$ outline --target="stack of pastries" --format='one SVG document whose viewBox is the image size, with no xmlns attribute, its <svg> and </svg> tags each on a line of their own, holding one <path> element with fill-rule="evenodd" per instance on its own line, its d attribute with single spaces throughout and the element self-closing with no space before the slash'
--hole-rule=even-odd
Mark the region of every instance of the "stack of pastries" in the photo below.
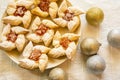
<svg viewBox="0 0 120 80">
<path fill-rule="evenodd" d="M 67 0 L 14 0 L 9 3 L 7 8 L 6 11 L 7 15 L 4 17 L 3 18 L 3 22 L 5 25 L 2 31 L 1 36 L 0 48 L 6 51 L 12 51 L 16 49 L 24 58 L 19 61 L 19 65 L 24 68 L 28 69 L 32 69 L 39 68 L 42 73 L 46 68 L 48 63 L 49 57 L 52 58 L 58 59 L 61 57 L 65 56 L 69 59 L 72 59 L 74 56 L 76 52 L 76 48 L 77 46 L 76 42 L 77 42 L 80 36 L 79 34 L 75 34 L 75 33 L 79 26 L 80 28 L 80 19 L 79 15 L 83 14 L 83 12 L 76 8 L 72 6 L 70 2 Z M 61 31 L 58 30 L 61 29 L 67 29 L 67 33 L 65 30 L 61 35 Z"/>
</svg>

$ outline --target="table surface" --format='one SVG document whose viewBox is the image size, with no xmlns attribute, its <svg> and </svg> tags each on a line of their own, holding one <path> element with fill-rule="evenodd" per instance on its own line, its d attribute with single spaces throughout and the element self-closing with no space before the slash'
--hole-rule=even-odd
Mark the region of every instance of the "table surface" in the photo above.
<svg viewBox="0 0 120 80">
<path fill-rule="evenodd" d="M 78 51 L 76 55 L 76 57 L 74 61 L 67 61 L 62 64 L 57 67 L 59 67 L 63 68 L 65 70 L 68 77 L 68 80 L 120 80 L 120 49 L 116 49 L 112 47 L 108 44 L 106 36 L 111 29 L 120 29 L 120 0 L 82 0 L 69 0 L 72 2 L 73 6 L 80 8 L 78 9 L 82 9 L 85 11 L 89 9 L 90 7 L 97 6 L 101 8 L 104 12 L 105 16 L 104 20 L 100 27 L 93 27 L 88 25 L 85 18 L 85 15 L 82 15 L 81 18 L 81 23 L 82 21 L 81 28 L 82 32 L 81 39 L 85 38 L 86 37 L 93 37 L 97 39 L 102 45 L 99 50 L 98 53 L 101 57 L 103 57 L 106 63 L 106 68 L 103 74 L 99 75 L 94 75 L 88 72 L 86 68 L 85 61 L 86 63 L 86 57 L 81 54 L 79 50 Z M 46 70 L 44 73 L 40 73 L 40 71 L 38 70 L 31 71 L 21 68 L 6 56 L 5 54 L 1 53 L 0 54 L 0 80 L 48 80 L 47 77 L 50 70 Z M 7 4 L 9 0 L 0 0 L 0 20 L 2 16 Z"/>
</svg>

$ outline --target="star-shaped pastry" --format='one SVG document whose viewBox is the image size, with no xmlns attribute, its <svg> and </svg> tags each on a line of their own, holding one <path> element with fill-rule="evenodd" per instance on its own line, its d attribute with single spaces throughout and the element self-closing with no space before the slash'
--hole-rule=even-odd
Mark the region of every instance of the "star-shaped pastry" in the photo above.
<svg viewBox="0 0 120 80">
<path fill-rule="evenodd" d="M 79 15 L 84 13 L 78 9 L 71 6 L 70 6 L 68 1 L 67 0 L 63 0 L 63 1 L 60 6 L 58 10 L 58 16 L 60 17 L 53 19 L 56 23 L 57 24 L 62 27 L 67 27 L 70 32 L 74 32 L 80 25 L 80 19 Z"/>
<path fill-rule="evenodd" d="M 58 6 L 56 2 L 58 0 L 35 0 L 36 6 L 36 7 L 31 10 L 32 14 L 34 14 L 41 17 L 46 17 L 50 15 L 51 18 L 56 18 L 58 9 Z"/>
<path fill-rule="evenodd" d="M 22 54 L 24 58 L 25 59 L 20 60 L 19 63 L 20 66 L 27 69 L 34 69 L 39 67 L 40 71 L 42 72 L 46 69 L 48 62 L 48 56 L 46 55 L 49 51 L 51 49 L 42 45 L 39 45 L 33 46 L 32 42 L 30 41 L 25 48 Z"/>
<path fill-rule="evenodd" d="M 75 42 L 76 41 L 78 40 L 80 36 L 78 34 L 70 33 L 64 33 L 66 34 L 61 35 L 59 31 L 57 31 L 53 39 L 53 43 L 51 44 L 54 46 L 53 50 L 52 48 L 48 54 L 48 56 L 49 56 L 53 58 L 58 58 L 62 56 L 66 56 L 65 55 L 69 58 L 67 59 L 72 59 L 74 56 L 75 55 L 77 46 Z"/>
<path fill-rule="evenodd" d="M 16 48 L 17 48 L 17 49 L 20 53 L 23 49 L 25 45 L 26 41 L 24 34 L 28 33 L 30 31 L 26 29 L 19 26 L 11 27 L 9 23 L 8 25 L 5 26 L 1 34 L 1 38 L 0 47 L 1 48 L 7 51 L 10 51 Z"/>
<path fill-rule="evenodd" d="M 30 11 L 29 12 L 29 8 L 33 5 L 33 2 L 29 0 L 17 0 L 19 1 L 14 2 L 16 1 L 11 1 L 13 2 L 9 3 L 6 11 L 8 15 L 9 16 L 7 16 L 3 18 L 3 22 L 7 24 L 9 23 L 9 24 L 13 25 L 17 26 L 15 25 L 20 25 L 22 22 L 24 26 L 24 28 L 28 28 L 30 24 L 32 15 Z"/>
<path fill-rule="evenodd" d="M 50 20 L 45 19 L 41 21 L 39 17 L 36 17 L 32 24 L 30 28 L 32 31 L 31 33 L 30 33 L 26 36 L 28 40 L 33 41 L 31 42 L 37 43 L 44 42 L 45 46 L 49 46 L 53 38 L 54 34 L 54 30 L 53 29 L 58 27 L 58 25 L 57 25 L 53 22 Z"/>
</svg>

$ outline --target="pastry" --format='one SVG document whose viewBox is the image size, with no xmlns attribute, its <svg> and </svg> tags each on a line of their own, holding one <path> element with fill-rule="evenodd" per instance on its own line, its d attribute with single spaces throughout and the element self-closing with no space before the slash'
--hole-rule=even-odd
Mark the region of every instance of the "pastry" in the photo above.
<svg viewBox="0 0 120 80">
<path fill-rule="evenodd" d="M 65 55 L 69 58 L 67 59 L 72 59 L 74 56 L 76 52 L 77 45 L 75 44 L 75 40 L 76 42 L 79 38 L 79 35 L 72 33 L 66 33 L 63 35 L 61 35 L 59 31 L 57 31 L 53 39 L 53 46 L 56 48 L 51 49 L 49 53 L 48 52 L 48 56 L 52 57 L 53 58 L 58 58 Z"/>
<path fill-rule="evenodd" d="M 62 27 L 67 27 L 70 32 L 74 32 L 80 25 L 80 20 L 79 15 L 84 13 L 78 9 L 73 7 L 69 5 L 68 6 L 68 1 L 67 0 L 63 0 L 63 1 L 60 6 L 58 10 L 58 16 L 60 17 L 53 19 L 56 23 L 57 24 Z"/>
<path fill-rule="evenodd" d="M 25 45 L 26 41 L 24 34 L 30 31 L 19 26 L 15 27 L 13 27 L 11 28 L 10 24 L 9 24 L 5 26 L 2 33 L 1 34 L 1 38 L 0 47 L 5 50 L 10 51 L 16 48 L 17 48 L 17 49 L 20 53 L 23 49 Z"/>
<path fill-rule="evenodd" d="M 35 0 L 36 6 L 36 7 L 31 10 L 32 14 L 34 14 L 41 17 L 46 17 L 50 15 L 51 18 L 53 18 L 51 19 L 56 18 L 58 9 L 58 6 L 56 2 L 58 0 Z"/>
<path fill-rule="evenodd" d="M 25 59 L 20 60 L 19 63 L 20 66 L 27 69 L 34 69 L 39 67 L 40 71 L 42 72 L 46 69 L 48 61 L 48 56 L 46 55 L 49 51 L 51 49 L 42 45 L 39 45 L 33 46 L 33 43 L 30 41 L 25 48 L 22 54 L 24 58 Z"/>
<path fill-rule="evenodd" d="M 29 0 L 17 0 L 19 1 L 14 2 L 16 1 L 11 1 L 13 2 L 9 3 L 6 11 L 8 16 L 4 17 L 3 20 L 4 23 L 8 24 L 8 23 L 12 25 L 17 26 L 21 24 L 22 22 L 24 26 L 24 28 L 28 28 L 30 24 L 32 16 L 31 11 L 30 13 L 29 9 L 33 4 L 33 2 Z"/>
<path fill-rule="evenodd" d="M 53 29 L 58 27 L 58 25 L 57 25 L 53 22 L 49 20 L 46 19 L 41 21 L 39 17 L 36 17 L 33 22 L 30 28 L 32 31 L 32 32 L 27 35 L 27 39 L 35 43 L 37 43 L 44 42 L 45 46 L 49 46 L 53 38 L 54 34 L 54 30 Z"/>
</svg>

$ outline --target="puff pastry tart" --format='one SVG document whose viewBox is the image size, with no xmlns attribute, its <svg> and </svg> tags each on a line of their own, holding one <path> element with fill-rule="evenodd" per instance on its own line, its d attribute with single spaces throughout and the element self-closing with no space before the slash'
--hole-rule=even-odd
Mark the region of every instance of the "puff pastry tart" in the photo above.
<svg viewBox="0 0 120 80">
<path fill-rule="evenodd" d="M 69 58 L 67 59 L 72 59 L 74 56 L 76 52 L 76 50 L 77 44 L 76 46 L 75 41 L 79 39 L 79 35 L 78 34 L 70 33 L 66 33 L 63 35 L 61 35 L 59 31 L 57 31 L 53 39 L 53 43 L 52 43 L 54 47 L 53 50 L 52 48 L 48 54 L 49 56 L 54 58 L 58 58 L 65 55 Z"/>
<path fill-rule="evenodd" d="M 19 65 L 24 68 L 29 69 L 34 69 L 39 67 L 40 71 L 43 72 L 46 68 L 48 61 L 48 56 L 45 54 L 49 52 L 50 48 L 46 47 L 42 45 L 39 45 L 33 46 L 32 42 L 30 41 L 26 47 L 25 48 L 22 54 L 24 58 L 25 59 L 20 60 L 19 63 L 20 61 Z"/>
<path fill-rule="evenodd" d="M 44 42 L 45 46 L 49 46 L 53 38 L 54 34 L 54 30 L 53 29 L 58 27 L 58 25 L 57 25 L 51 21 L 46 19 L 47 20 L 43 20 L 41 21 L 39 17 L 36 17 L 32 24 L 30 28 L 32 31 L 32 32 L 27 35 L 27 39 L 35 43 L 37 43 Z"/>
<path fill-rule="evenodd" d="M 58 0 L 35 0 L 36 7 L 31 10 L 32 14 L 34 14 L 41 17 L 46 17 L 50 15 L 51 18 L 56 18 L 58 9 L 58 6 L 56 2 Z"/>
<path fill-rule="evenodd" d="M 69 2 L 67 0 L 63 0 L 63 1 L 60 6 L 58 10 L 58 15 L 59 17 L 54 19 L 54 20 L 56 23 L 57 24 L 62 27 L 67 27 L 70 32 L 74 32 L 80 25 L 80 20 L 79 15 L 84 13 L 78 9 L 73 7 L 69 5 L 68 6 Z"/>
<path fill-rule="evenodd" d="M 24 34 L 28 33 L 29 31 L 26 29 L 19 26 L 16 26 L 11 28 L 10 24 L 9 24 L 5 26 L 1 34 L 1 38 L 0 47 L 1 48 L 5 50 L 10 51 L 16 48 L 17 48 L 17 49 L 20 53 L 23 49 L 25 45 L 26 41 Z"/>
<path fill-rule="evenodd" d="M 29 8 L 33 5 L 33 2 L 30 0 L 18 0 L 16 1 L 17 2 L 13 1 L 10 3 L 9 3 L 6 11 L 8 15 L 9 16 L 7 16 L 3 18 L 3 22 L 7 24 L 10 23 L 8 24 L 15 25 L 16 26 L 21 24 L 22 22 L 24 26 L 24 28 L 28 28 L 30 24 L 32 15 L 30 11 L 29 12 Z"/>
</svg>

